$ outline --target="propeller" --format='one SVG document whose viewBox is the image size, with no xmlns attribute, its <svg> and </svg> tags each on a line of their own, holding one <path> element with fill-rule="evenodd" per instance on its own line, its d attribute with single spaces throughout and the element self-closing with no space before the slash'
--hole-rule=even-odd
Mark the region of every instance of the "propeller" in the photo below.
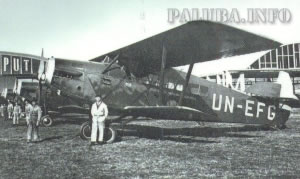
<svg viewBox="0 0 300 179">
<path fill-rule="evenodd" d="M 46 61 L 42 60 L 44 59 L 44 51 L 42 47 L 41 58 L 40 64 L 39 66 L 38 73 L 39 89 L 39 97 L 38 101 L 39 105 L 41 105 L 42 89 L 42 83 L 45 79 L 45 65 Z"/>
<path fill-rule="evenodd" d="M 47 100 L 47 92 L 44 93 L 44 97 L 43 104 L 42 104 L 43 86 L 45 84 L 51 84 L 51 83 L 55 68 L 55 59 L 52 57 L 49 59 L 44 58 L 44 51 L 42 48 L 41 58 L 39 67 L 38 72 L 39 90 L 39 104 L 44 107 L 45 114 L 47 114 L 46 102 Z"/>
</svg>

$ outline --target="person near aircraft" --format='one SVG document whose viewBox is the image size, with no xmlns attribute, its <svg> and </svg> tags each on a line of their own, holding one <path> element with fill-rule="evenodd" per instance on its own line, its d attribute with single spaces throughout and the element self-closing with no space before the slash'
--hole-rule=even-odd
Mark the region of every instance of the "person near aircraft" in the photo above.
<svg viewBox="0 0 300 179">
<path fill-rule="evenodd" d="M 3 107 L 3 109 L 4 121 L 8 120 L 8 113 L 6 104 L 4 102 Z"/>
<path fill-rule="evenodd" d="M 13 109 L 14 107 L 11 101 L 8 101 L 7 111 L 8 115 L 8 119 L 10 119 L 11 121 L 13 114 Z"/>
<path fill-rule="evenodd" d="M 21 107 L 17 101 L 16 103 L 13 110 L 13 125 L 19 124 L 19 120 L 21 112 L 22 112 Z"/>
<path fill-rule="evenodd" d="M 0 109 L 1 117 L 4 117 L 3 108 L 3 104 L 1 104 Z"/>
<path fill-rule="evenodd" d="M 41 108 L 37 105 L 35 100 L 32 101 L 32 105 L 27 101 L 25 102 L 26 104 L 25 108 L 26 118 L 28 128 L 27 133 L 27 143 L 34 142 L 38 142 L 39 140 L 39 138 L 38 129 L 41 118 L 42 112 Z"/>
<path fill-rule="evenodd" d="M 92 122 L 91 141 L 91 145 L 95 145 L 97 141 L 97 133 L 99 129 L 98 143 L 100 144 L 104 144 L 103 138 L 104 139 L 105 120 L 108 115 L 108 109 L 106 104 L 104 103 L 99 95 L 97 95 L 95 99 L 97 101 L 92 105 L 91 112 L 92 118 Z"/>
</svg>

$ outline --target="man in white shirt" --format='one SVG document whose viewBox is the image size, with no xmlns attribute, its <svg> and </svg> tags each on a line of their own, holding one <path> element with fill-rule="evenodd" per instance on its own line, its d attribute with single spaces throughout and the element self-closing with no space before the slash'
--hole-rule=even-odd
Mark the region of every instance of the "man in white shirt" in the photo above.
<svg viewBox="0 0 300 179">
<path fill-rule="evenodd" d="M 13 109 L 14 107 L 11 101 L 8 100 L 7 113 L 8 111 L 8 119 L 12 119 L 13 113 Z"/>
<path fill-rule="evenodd" d="M 92 118 L 92 122 L 91 141 L 91 145 L 95 145 L 97 141 L 97 132 L 99 128 L 99 133 L 98 142 L 101 144 L 103 144 L 104 132 L 105 124 L 105 120 L 108 115 L 108 112 L 107 105 L 102 101 L 100 96 L 96 96 L 96 102 L 92 105 L 91 112 Z"/>
</svg>

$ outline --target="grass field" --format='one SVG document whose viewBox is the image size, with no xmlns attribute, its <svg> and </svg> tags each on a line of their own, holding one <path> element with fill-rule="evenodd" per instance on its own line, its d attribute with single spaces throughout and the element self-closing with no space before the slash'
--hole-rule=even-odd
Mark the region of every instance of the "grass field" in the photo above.
<svg viewBox="0 0 300 179">
<path fill-rule="evenodd" d="M 300 177 L 300 120 L 293 116 L 287 123 L 288 128 L 280 131 L 272 131 L 264 130 L 260 127 L 228 124 L 213 124 L 207 123 L 203 126 L 193 122 L 167 121 L 136 122 L 127 126 L 122 134 L 122 140 L 101 146 L 89 147 L 89 142 L 80 139 L 79 134 L 80 125 L 83 121 L 66 120 L 62 119 L 52 127 L 40 127 L 40 134 L 42 141 L 36 144 L 27 144 L 25 138 L 26 131 L 25 120 L 17 127 L 12 127 L 12 121 L 4 121 L 0 118 L 0 178 L 16 178 L 197 178 L 201 177 L 256 178 L 274 178 L 278 177 L 289 178 L 295 178 Z"/>
</svg>

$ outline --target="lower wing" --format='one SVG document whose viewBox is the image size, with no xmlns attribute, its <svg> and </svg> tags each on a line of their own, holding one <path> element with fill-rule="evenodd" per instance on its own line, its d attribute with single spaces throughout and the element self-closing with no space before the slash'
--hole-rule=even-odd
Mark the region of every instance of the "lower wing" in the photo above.
<svg viewBox="0 0 300 179">
<path fill-rule="evenodd" d="M 182 106 L 128 106 L 124 108 L 124 116 L 146 117 L 157 119 L 179 120 L 188 121 L 216 121 L 213 119 L 217 119 L 215 114 L 206 113 L 196 109 L 188 107 Z"/>
</svg>

